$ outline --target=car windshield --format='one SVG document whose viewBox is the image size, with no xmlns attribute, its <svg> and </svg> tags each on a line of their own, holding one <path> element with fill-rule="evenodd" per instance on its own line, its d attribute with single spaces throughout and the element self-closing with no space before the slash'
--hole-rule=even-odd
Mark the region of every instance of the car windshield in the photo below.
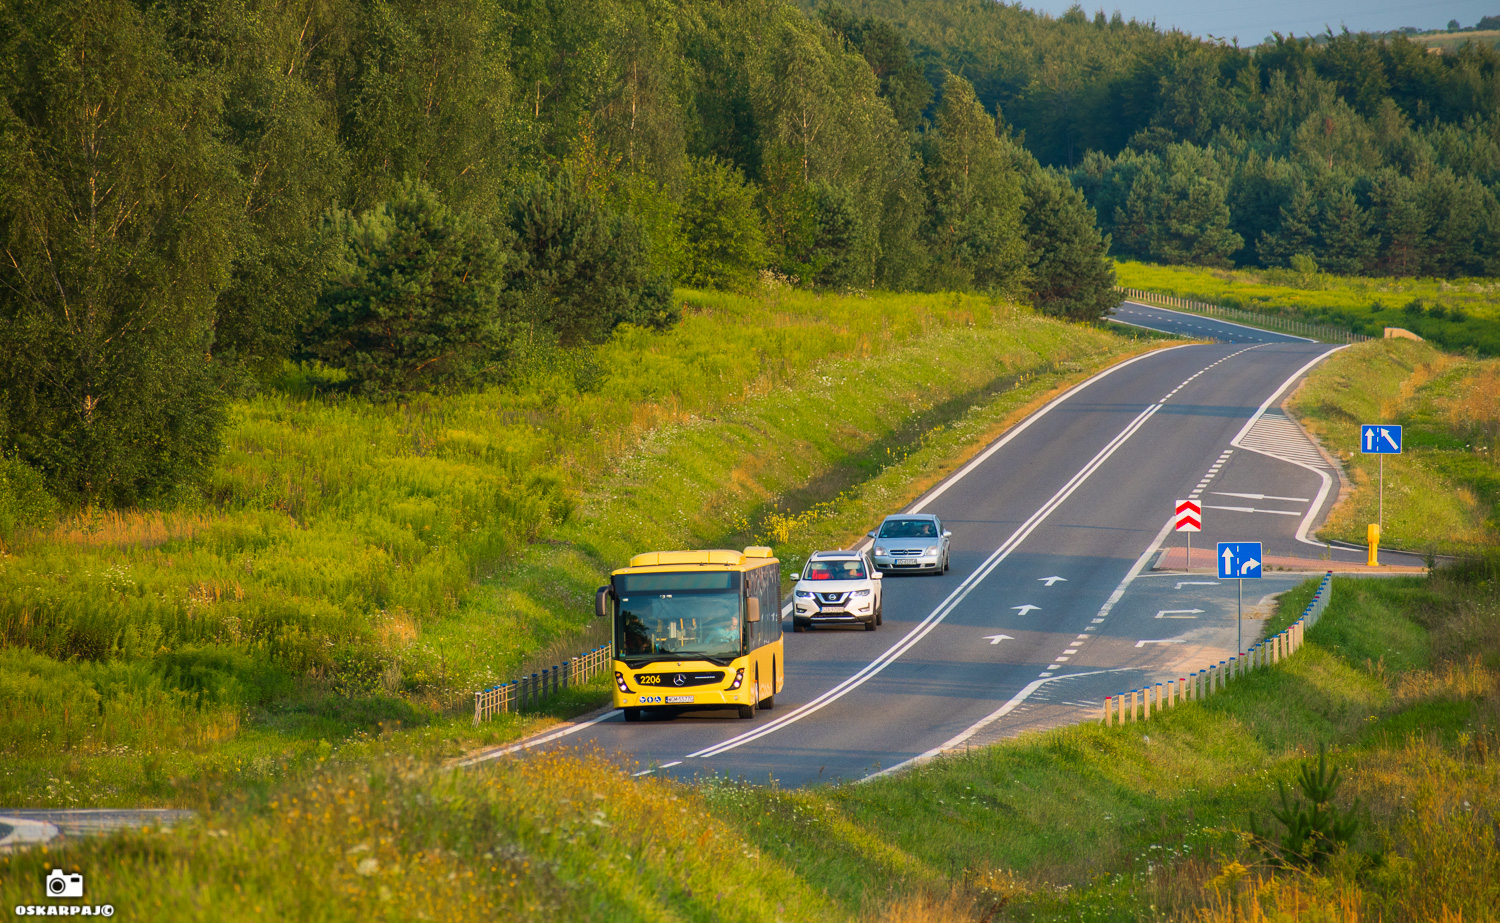
<svg viewBox="0 0 1500 923">
<path fill-rule="evenodd" d="M 721 591 L 679 591 L 633 593 L 619 597 L 616 648 L 627 663 L 642 663 L 669 657 L 676 660 L 701 659 L 723 664 L 742 655 L 744 647 L 741 618 L 741 598 L 737 590 Z"/>
<path fill-rule="evenodd" d="M 855 559 L 848 560 L 817 560 L 809 562 L 803 578 L 810 581 L 835 580 L 858 580 L 867 577 L 862 561 Z"/>
<path fill-rule="evenodd" d="M 878 537 L 885 538 L 936 538 L 937 532 L 935 524 L 929 520 L 900 519 L 884 521 Z"/>
</svg>

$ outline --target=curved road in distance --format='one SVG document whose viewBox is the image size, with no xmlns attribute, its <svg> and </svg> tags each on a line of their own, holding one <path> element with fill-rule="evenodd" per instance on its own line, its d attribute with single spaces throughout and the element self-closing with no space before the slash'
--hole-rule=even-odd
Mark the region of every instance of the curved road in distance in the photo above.
<svg viewBox="0 0 1500 923">
<path fill-rule="evenodd" d="M 1126 300 L 1106 318 L 1118 323 L 1201 339 L 1210 339 L 1222 343 L 1311 343 L 1315 341 L 1303 337 L 1251 327 L 1200 315 L 1162 308 Z"/>
<path fill-rule="evenodd" d="M 908 509 L 937 513 L 954 535 L 950 574 L 886 578 L 884 626 L 877 632 L 830 629 L 785 636 L 787 679 L 774 708 L 748 720 L 708 711 L 626 724 L 618 709 L 528 741 L 476 755 L 460 765 L 471 765 L 533 747 L 592 744 L 636 762 L 638 771 L 689 778 L 713 775 L 791 786 L 865 778 L 935 753 L 1013 735 L 1023 730 L 1096 719 L 1104 696 L 1182 675 L 1232 655 L 1236 647 L 1234 590 L 1208 576 L 1154 573 L 1148 568 L 1169 534 L 1173 502 L 1192 494 L 1205 504 L 1205 531 L 1194 544 L 1201 550 L 1217 540 L 1262 540 L 1265 554 L 1315 557 L 1303 536 L 1336 500 L 1337 479 L 1316 467 L 1316 450 L 1280 431 L 1276 406 L 1298 379 L 1336 348 L 1224 323 L 1209 336 L 1257 340 L 1167 348 L 1121 363 L 1077 386 L 1028 418 Z M 1246 601 L 1307 578 L 1261 580 Z"/>
</svg>

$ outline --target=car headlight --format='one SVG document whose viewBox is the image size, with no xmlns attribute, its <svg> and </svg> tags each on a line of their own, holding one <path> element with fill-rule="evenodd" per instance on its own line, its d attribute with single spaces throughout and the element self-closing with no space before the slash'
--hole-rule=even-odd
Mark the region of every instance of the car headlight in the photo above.
<svg viewBox="0 0 1500 923">
<path fill-rule="evenodd" d="M 936 546 L 931 546 L 926 549 L 924 553 L 927 555 L 936 555 L 940 549 Z"/>
<path fill-rule="evenodd" d="M 794 595 L 798 598 L 808 599 L 813 597 L 813 593 L 810 591 L 800 590 L 796 590 Z"/>
<path fill-rule="evenodd" d="M 853 598 L 868 597 L 871 591 L 868 589 L 859 589 L 851 592 L 850 595 Z"/>
<path fill-rule="evenodd" d="M 887 556 L 887 551 L 885 548 L 876 546 L 874 550 L 874 554 L 878 556 Z"/>
</svg>

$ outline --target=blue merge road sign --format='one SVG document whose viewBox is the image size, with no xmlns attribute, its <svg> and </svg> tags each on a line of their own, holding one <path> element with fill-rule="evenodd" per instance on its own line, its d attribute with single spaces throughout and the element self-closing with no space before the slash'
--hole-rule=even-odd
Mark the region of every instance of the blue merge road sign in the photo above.
<svg viewBox="0 0 1500 923">
<path fill-rule="evenodd" d="M 1261 542 L 1218 542 L 1217 547 L 1218 575 L 1219 579 L 1248 578 L 1260 578 L 1262 574 Z"/>
<path fill-rule="evenodd" d="M 1367 424 L 1361 426 L 1360 446 L 1363 454 L 1400 454 L 1402 450 L 1402 425 L 1373 425 Z"/>
</svg>

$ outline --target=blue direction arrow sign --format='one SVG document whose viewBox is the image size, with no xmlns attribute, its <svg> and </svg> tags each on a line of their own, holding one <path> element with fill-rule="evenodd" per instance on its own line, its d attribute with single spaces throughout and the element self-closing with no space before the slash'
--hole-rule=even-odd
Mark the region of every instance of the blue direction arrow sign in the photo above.
<svg viewBox="0 0 1500 923">
<path fill-rule="evenodd" d="M 1217 547 L 1218 575 L 1219 579 L 1250 578 L 1260 578 L 1262 574 L 1261 542 L 1218 542 Z"/>
<path fill-rule="evenodd" d="M 1367 424 L 1361 426 L 1361 449 L 1363 454 L 1400 454 L 1402 450 L 1402 425 L 1375 425 Z"/>
</svg>

